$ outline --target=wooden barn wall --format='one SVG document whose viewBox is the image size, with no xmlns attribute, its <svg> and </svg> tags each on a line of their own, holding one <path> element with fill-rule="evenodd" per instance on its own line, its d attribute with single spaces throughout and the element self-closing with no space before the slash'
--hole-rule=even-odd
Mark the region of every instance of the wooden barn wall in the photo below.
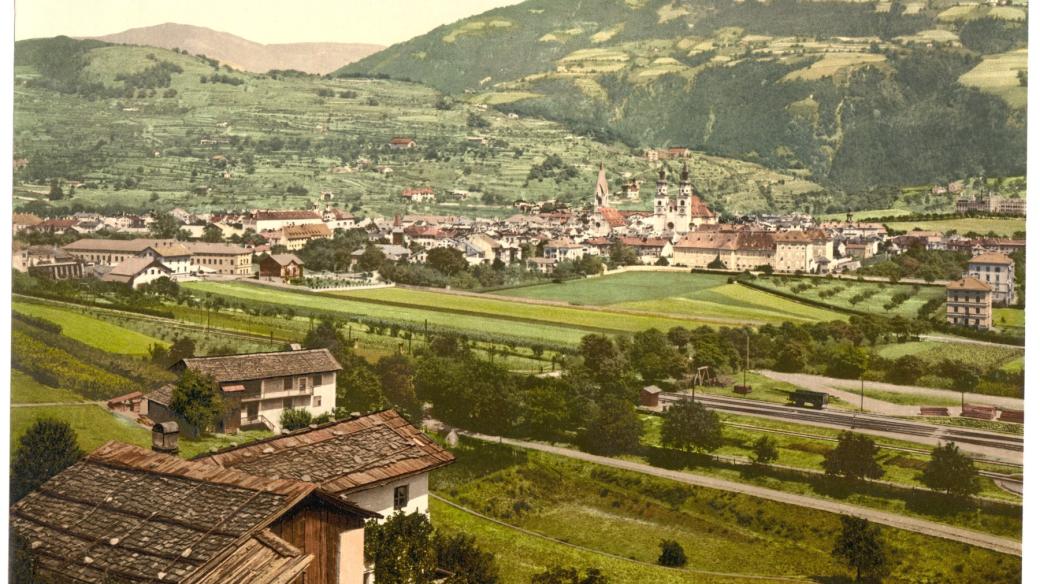
<svg viewBox="0 0 1040 584">
<path fill-rule="evenodd" d="M 270 526 L 271 531 L 308 554 L 313 554 L 315 558 L 303 575 L 303 580 L 297 580 L 298 584 L 336 584 L 338 580 L 338 550 L 340 532 L 363 527 L 365 522 L 359 517 L 336 510 L 314 499 L 310 499 L 297 507 Z"/>
</svg>

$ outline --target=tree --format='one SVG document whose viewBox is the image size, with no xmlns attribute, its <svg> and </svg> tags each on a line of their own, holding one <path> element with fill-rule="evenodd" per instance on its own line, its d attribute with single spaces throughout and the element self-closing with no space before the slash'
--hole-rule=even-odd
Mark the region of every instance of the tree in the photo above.
<svg viewBox="0 0 1040 584">
<path fill-rule="evenodd" d="M 500 581 L 494 554 L 482 550 L 476 545 L 474 537 L 463 533 L 448 535 L 436 532 L 433 539 L 437 567 L 453 574 L 445 580 L 445 584 L 496 584 Z"/>
<path fill-rule="evenodd" d="M 624 376 L 628 366 L 627 360 L 622 352 L 611 338 L 601 334 L 590 334 L 581 338 L 577 354 L 582 357 L 584 366 L 592 379 L 598 382 L 603 382 Z"/>
<path fill-rule="evenodd" d="M 720 421 L 716 413 L 707 409 L 701 404 L 689 399 L 673 403 L 664 413 L 661 429 L 661 441 L 664 446 L 685 451 L 696 450 L 711 452 L 722 446 L 723 441 Z"/>
<path fill-rule="evenodd" d="M 607 584 L 609 580 L 598 568 L 586 568 L 584 575 L 577 569 L 572 567 L 568 568 L 558 567 L 554 567 L 531 577 L 531 584 Z"/>
<path fill-rule="evenodd" d="M 177 337 L 174 341 L 169 350 L 169 354 L 170 364 L 175 363 L 183 359 L 195 356 L 196 348 L 195 341 L 189 337 Z"/>
<path fill-rule="evenodd" d="M 870 437 L 849 431 L 844 431 L 839 434 L 837 447 L 824 455 L 823 467 L 827 475 L 847 477 L 851 479 L 874 478 L 880 478 L 885 473 L 876 458 L 880 449 Z"/>
<path fill-rule="evenodd" d="M 305 428 L 311 424 L 313 419 L 311 414 L 308 410 L 301 408 L 287 408 L 282 411 L 280 418 L 280 424 L 283 429 L 291 431 Z"/>
<path fill-rule="evenodd" d="M 979 492 L 981 488 L 978 478 L 979 474 L 971 458 L 961 453 L 957 445 L 949 441 L 946 445 L 938 446 L 932 450 L 931 457 L 921 476 L 921 481 L 932 490 L 943 492 L 954 497 L 965 498 Z"/>
<path fill-rule="evenodd" d="M 333 320 L 327 317 L 322 317 L 318 325 L 311 329 L 304 338 L 302 345 L 308 349 L 329 349 L 334 355 L 338 355 L 346 346 L 347 342 Z"/>
<path fill-rule="evenodd" d="M 191 369 L 185 369 L 184 373 L 175 386 L 172 393 L 170 406 L 173 411 L 185 420 L 188 427 L 184 429 L 188 434 L 198 435 L 206 431 L 223 413 L 224 405 L 218 386 L 212 377 L 198 373 Z"/>
<path fill-rule="evenodd" d="M 465 272 L 468 266 L 462 251 L 454 248 L 447 248 L 439 247 L 430 250 L 427 255 L 427 264 L 441 273 L 449 276 Z"/>
<path fill-rule="evenodd" d="M 836 377 L 851 379 L 858 379 L 867 369 L 869 361 L 869 353 L 862 348 L 849 343 L 842 346 L 831 355 L 828 361 L 828 373 Z"/>
<path fill-rule="evenodd" d="M 705 266 L 709 269 L 717 269 L 722 270 L 726 269 L 726 265 L 721 259 L 721 257 L 717 255 L 717 257 Z"/>
<path fill-rule="evenodd" d="M 384 252 L 374 245 L 367 246 L 358 259 L 358 267 L 363 271 L 369 272 L 374 271 L 378 271 L 386 260 Z"/>
<path fill-rule="evenodd" d="M 436 567 L 436 556 L 432 544 L 433 528 L 427 516 L 418 512 L 406 514 L 402 511 L 397 511 L 381 524 L 373 520 L 365 524 L 365 558 L 374 563 L 374 581 L 398 584 L 417 584 L 427 582 L 433 574 Z"/>
<path fill-rule="evenodd" d="M 841 516 L 842 530 L 831 553 L 834 557 L 845 562 L 849 567 L 855 569 L 856 573 L 855 581 L 880 581 L 887 572 L 887 556 L 879 527 L 864 519 L 848 516 Z"/>
<path fill-rule="evenodd" d="M 597 406 L 593 416 L 579 435 L 579 441 L 586 450 L 596 454 L 613 455 L 636 450 L 643 431 L 642 424 L 632 404 L 616 398 L 608 398 Z"/>
<path fill-rule="evenodd" d="M 67 422 L 48 418 L 41 418 L 32 424 L 19 440 L 19 445 L 12 458 L 10 486 L 12 503 L 19 500 L 54 476 L 75 463 L 84 453 L 78 446 L 76 433 Z"/>
<path fill-rule="evenodd" d="M 337 384 L 336 403 L 337 409 L 346 413 L 355 412 L 365 413 L 385 408 L 386 401 L 382 394 L 379 378 L 365 360 L 351 351 L 343 353 L 339 361 L 344 368 L 337 376 Z"/>
<path fill-rule="evenodd" d="M 223 232 L 216 224 L 209 224 L 204 227 L 201 241 L 212 243 L 219 243 L 223 241 Z"/>
<path fill-rule="evenodd" d="M 153 237 L 161 239 L 172 239 L 178 236 L 181 229 L 181 224 L 171 213 L 156 213 L 154 216 L 154 221 L 149 228 Z"/>
<path fill-rule="evenodd" d="M 777 442 L 773 439 L 767 436 L 763 435 L 756 440 L 752 445 L 752 451 L 754 455 L 754 462 L 758 464 L 768 464 L 778 459 L 779 453 L 777 446 Z"/>
<path fill-rule="evenodd" d="M 609 252 L 610 262 L 615 265 L 634 265 L 639 263 L 639 259 L 637 254 L 631 247 L 624 245 L 620 239 L 614 241 L 611 245 Z"/>
<path fill-rule="evenodd" d="M 400 409 L 413 420 L 418 420 L 421 415 L 421 404 L 416 396 L 414 380 L 415 370 L 411 359 L 404 355 L 397 354 L 380 358 L 376 364 L 375 369 L 380 381 L 384 397 L 396 408 Z"/>
<path fill-rule="evenodd" d="M 633 334 L 629 355 L 632 365 L 642 376 L 645 381 L 664 379 L 670 377 L 676 377 L 683 372 L 685 365 L 685 360 L 678 350 L 669 340 L 665 334 L 656 329 L 650 329 Z"/>
<path fill-rule="evenodd" d="M 50 184 L 50 189 L 48 195 L 48 199 L 54 201 L 60 200 L 64 198 L 64 194 L 59 183 L 58 179 L 53 179 Z"/>
<path fill-rule="evenodd" d="M 661 553 L 657 561 L 658 565 L 672 567 L 681 567 L 686 565 L 687 559 L 684 549 L 677 541 L 664 539 L 660 543 Z"/>
</svg>

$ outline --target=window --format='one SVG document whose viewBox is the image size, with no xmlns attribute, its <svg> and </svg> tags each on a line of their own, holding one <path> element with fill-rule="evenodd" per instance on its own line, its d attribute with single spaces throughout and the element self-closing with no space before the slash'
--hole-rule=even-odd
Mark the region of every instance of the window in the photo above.
<svg viewBox="0 0 1040 584">
<path fill-rule="evenodd" d="M 316 395 L 311 401 L 311 406 L 318 408 L 322 407 L 321 406 L 321 397 L 320 395 Z"/>
<path fill-rule="evenodd" d="M 298 390 L 301 391 L 305 391 L 307 388 L 307 378 L 303 376 L 302 376 L 298 378 Z"/>
<path fill-rule="evenodd" d="M 291 390 L 293 385 L 292 382 L 292 377 L 287 377 L 283 378 L 283 390 L 287 391 Z"/>
<path fill-rule="evenodd" d="M 322 384 L 322 375 L 320 374 L 316 374 L 312 376 L 312 385 L 314 386 L 318 386 Z"/>
<path fill-rule="evenodd" d="M 393 505 L 395 510 L 399 510 L 405 508 L 408 502 L 408 485 L 402 485 L 394 488 L 394 498 Z"/>
</svg>

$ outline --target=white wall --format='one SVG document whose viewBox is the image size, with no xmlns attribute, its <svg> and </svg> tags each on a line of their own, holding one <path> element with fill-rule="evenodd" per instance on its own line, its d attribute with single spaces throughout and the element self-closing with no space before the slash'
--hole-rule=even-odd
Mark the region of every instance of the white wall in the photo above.
<svg viewBox="0 0 1040 584">
<path fill-rule="evenodd" d="M 347 498 L 351 501 L 364 509 L 380 513 L 385 519 L 395 513 L 393 506 L 393 496 L 395 488 L 406 483 L 409 487 L 409 501 L 403 511 L 407 513 L 419 512 L 425 514 L 429 513 L 428 494 L 428 473 L 417 475 L 366 490 L 350 494 Z"/>
</svg>

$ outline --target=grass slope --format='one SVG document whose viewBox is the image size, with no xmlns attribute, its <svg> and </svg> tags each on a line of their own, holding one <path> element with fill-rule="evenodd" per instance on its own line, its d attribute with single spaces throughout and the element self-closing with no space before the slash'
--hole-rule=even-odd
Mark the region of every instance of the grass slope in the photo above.
<svg viewBox="0 0 1040 584">
<path fill-rule="evenodd" d="M 68 309 L 54 306 L 24 302 L 13 302 L 12 307 L 17 312 L 44 319 L 60 325 L 64 335 L 88 345 L 108 352 L 132 355 L 146 355 L 151 344 L 168 345 L 169 343 L 99 319 Z"/>
</svg>

